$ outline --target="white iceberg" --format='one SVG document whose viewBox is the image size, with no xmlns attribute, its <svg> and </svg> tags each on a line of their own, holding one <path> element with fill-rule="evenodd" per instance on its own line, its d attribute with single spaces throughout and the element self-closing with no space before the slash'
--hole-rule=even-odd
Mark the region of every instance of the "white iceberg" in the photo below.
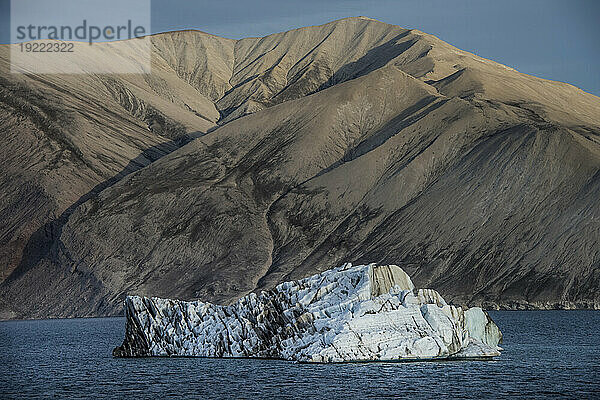
<svg viewBox="0 0 600 400">
<path fill-rule="evenodd" d="M 125 299 L 126 325 L 126 336 L 122 345 L 114 349 L 113 354 L 120 357 L 155 356 L 243 357 L 275 358 L 305 362 L 330 362 L 467 358 L 488 358 L 500 355 L 501 331 L 481 308 L 471 308 L 467 310 L 447 304 L 436 291 L 429 289 L 416 290 L 409 276 L 398 265 L 345 265 L 301 280 L 283 283 L 271 290 L 245 296 L 230 306 L 221 306 L 199 301 L 188 301 L 130 296 Z"/>
</svg>

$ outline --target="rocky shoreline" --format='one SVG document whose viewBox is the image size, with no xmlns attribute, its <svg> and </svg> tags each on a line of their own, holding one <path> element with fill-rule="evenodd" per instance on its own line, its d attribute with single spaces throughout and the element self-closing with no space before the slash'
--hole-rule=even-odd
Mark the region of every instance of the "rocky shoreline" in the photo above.
<svg viewBox="0 0 600 400">
<path fill-rule="evenodd" d="M 556 311 L 560 310 L 565 311 L 595 311 L 600 310 L 600 303 L 588 302 L 555 302 L 541 303 L 521 301 L 513 301 L 504 303 L 486 302 L 465 303 L 449 300 L 449 304 L 464 308 L 473 307 L 479 307 L 486 310 L 499 311 Z M 0 321 L 25 320 L 56 319 L 85 318 L 126 317 L 125 311 L 121 310 L 114 313 L 88 314 L 90 313 L 72 316 L 51 315 L 42 318 L 38 317 L 24 317 L 6 308 L 0 311 Z"/>
</svg>

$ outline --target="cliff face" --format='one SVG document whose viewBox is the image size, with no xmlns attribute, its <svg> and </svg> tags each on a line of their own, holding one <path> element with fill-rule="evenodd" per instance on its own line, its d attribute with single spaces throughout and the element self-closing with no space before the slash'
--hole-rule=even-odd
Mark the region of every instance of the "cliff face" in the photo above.
<svg viewBox="0 0 600 400">
<path fill-rule="evenodd" d="M 392 265 L 383 266 L 347 264 L 301 280 L 282 283 L 271 290 L 246 296 L 229 306 L 219 306 L 198 301 L 192 302 L 154 298 L 126 297 L 125 304 L 127 325 L 124 343 L 113 350 L 113 354 L 120 357 L 165 356 L 238 357 L 275 358 L 306 362 L 336 362 L 414 359 L 487 358 L 500 355 L 498 345 L 502 337 L 497 325 L 479 308 L 463 309 L 448 305 L 436 291 L 429 289 L 414 290 L 414 285 L 406 273 L 399 267 Z"/>
<path fill-rule="evenodd" d="M 600 99 L 566 84 L 538 79 L 457 49 L 425 33 L 361 18 L 353 18 L 264 37 L 233 41 L 191 31 L 155 35 L 152 76 L 18 77 L 2 72 L 2 131 L 6 144 L 2 172 L 2 272 L 7 278 L 0 286 L 3 317 L 34 317 L 118 314 L 126 293 L 229 303 L 253 291 L 272 288 L 285 280 L 302 278 L 344 262 L 400 263 L 419 285 L 441 290 L 455 303 L 510 307 L 598 307 L 600 279 Z M 3 66 L 8 66 L 4 47 Z"/>
</svg>

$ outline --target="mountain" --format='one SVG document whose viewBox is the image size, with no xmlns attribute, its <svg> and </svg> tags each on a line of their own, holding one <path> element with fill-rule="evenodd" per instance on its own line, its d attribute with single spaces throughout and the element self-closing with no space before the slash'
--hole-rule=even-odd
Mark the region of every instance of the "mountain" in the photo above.
<svg viewBox="0 0 600 400">
<path fill-rule="evenodd" d="M 229 304 L 248 293 L 318 273 L 345 262 L 401 265 L 419 286 L 434 287 L 455 303 L 508 308 L 600 308 L 600 99 L 568 84 L 539 79 L 460 50 L 428 34 L 359 17 L 257 38 L 230 40 L 191 30 L 153 35 L 152 75 L 13 75 L 1 72 L 3 150 L 0 244 L 5 280 L 0 286 L 0 315 L 6 318 L 119 314 L 125 295 L 173 297 Z M 1 52 L 2 71 L 7 71 L 8 47 Z"/>
</svg>

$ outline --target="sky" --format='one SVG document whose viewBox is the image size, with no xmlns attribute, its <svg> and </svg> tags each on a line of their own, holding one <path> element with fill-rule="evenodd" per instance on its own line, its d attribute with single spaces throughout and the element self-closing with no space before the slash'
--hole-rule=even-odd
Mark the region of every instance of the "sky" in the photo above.
<svg viewBox="0 0 600 400">
<path fill-rule="evenodd" d="M 212 0 L 153 0 L 151 6 L 151 31 L 158 32 L 181 29 L 197 29 L 228 38 L 260 36 L 309 25 L 317 25 L 348 16 L 365 16 L 407 28 L 414 28 L 430 33 L 459 48 L 512 67 L 522 72 L 546 78 L 570 83 L 600 97 L 600 0 L 365 0 L 260 0 L 256 1 Z M 10 0 L 0 0 L 0 43 L 8 43 L 10 39 Z"/>
</svg>

